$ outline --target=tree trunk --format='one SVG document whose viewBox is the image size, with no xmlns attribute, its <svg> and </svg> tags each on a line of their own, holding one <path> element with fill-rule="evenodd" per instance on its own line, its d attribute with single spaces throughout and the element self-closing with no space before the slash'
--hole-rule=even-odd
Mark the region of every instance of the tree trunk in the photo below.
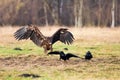
<svg viewBox="0 0 120 80">
<path fill-rule="evenodd" d="M 99 2 L 99 9 L 98 18 L 98 22 L 97 26 L 99 26 L 100 28 L 101 22 L 101 13 L 102 15 L 101 11 L 102 13 L 101 1 L 99 0 L 98 4 Z"/>
<path fill-rule="evenodd" d="M 77 0 L 74 0 L 74 11 L 75 23 L 75 27 L 78 27 L 77 23 L 78 19 L 77 12 Z"/>
<path fill-rule="evenodd" d="M 81 27 L 83 26 L 82 21 L 82 14 L 83 4 L 83 0 L 80 0 L 79 4 L 79 8 L 77 9 L 79 9 L 79 13 L 77 14 L 79 14 L 78 19 L 78 26 Z"/>
<path fill-rule="evenodd" d="M 75 0 L 74 3 L 74 9 L 75 21 L 75 26 L 78 27 L 82 27 L 83 26 L 82 21 L 82 14 L 83 4 L 83 0 Z"/>
<path fill-rule="evenodd" d="M 45 25 L 48 26 L 48 21 L 47 12 L 47 8 L 45 2 L 44 4 L 44 8 L 45 20 Z"/>
<path fill-rule="evenodd" d="M 115 0 L 113 0 L 112 5 L 111 13 L 112 17 L 112 21 L 111 28 L 114 28 L 115 26 Z"/>
<path fill-rule="evenodd" d="M 54 0 L 53 2 L 54 6 L 53 8 L 51 5 L 51 3 L 50 5 L 48 0 L 44 0 L 45 3 L 47 7 L 51 14 L 54 21 L 54 25 L 59 25 L 58 10 L 58 6 L 55 5 L 58 5 L 58 2 Z"/>
<path fill-rule="evenodd" d="M 63 24 L 61 23 L 62 17 L 62 12 L 63 4 L 63 0 L 58 0 L 58 13 L 59 21 L 59 25 Z"/>
</svg>

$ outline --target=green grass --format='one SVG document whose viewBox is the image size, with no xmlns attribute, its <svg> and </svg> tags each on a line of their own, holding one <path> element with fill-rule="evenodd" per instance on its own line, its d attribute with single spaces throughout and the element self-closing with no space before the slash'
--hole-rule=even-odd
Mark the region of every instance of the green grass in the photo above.
<svg viewBox="0 0 120 80">
<path fill-rule="evenodd" d="M 92 52 L 94 57 L 92 61 L 85 61 L 81 62 L 81 64 L 72 65 L 72 64 L 67 65 L 63 62 L 62 61 L 62 65 L 54 66 L 42 66 L 32 67 L 28 69 L 24 69 L 23 71 L 15 68 L 15 69 L 13 68 L 9 70 L 7 70 L 3 68 L 1 68 L 0 73 L 0 79 L 5 80 L 33 80 L 33 78 L 28 78 L 18 77 L 19 74 L 26 73 L 33 73 L 38 74 L 42 77 L 36 79 L 39 80 L 77 80 L 118 80 L 120 77 L 120 65 L 119 59 L 120 61 L 120 54 L 119 56 L 120 50 L 120 43 L 105 43 L 101 42 L 97 43 L 97 41 L 95 44 L 91 42 L 91 43 L 83 41 L 84 42 L 79 41 L 75 42 L 70 46 L 66 45 L 65 45 L 59 42 L 53 45 L 54 50 L 64 50 L 67 54 L 67 52 L 70 52 L 78 55 L 82 57 L 84 57 L 85 54 L 88 50 Z M 43 49 L 38 47 L 35 45 L 30 41 L 24 41 L 26 42 L 14 43 L 7 46 L 0 46 L 0 55 L 1 57 L 8 56 L 16 56 L 30 54 L 36 55 L 34 54 L 40 55 L 44 57 L 47 56 L 43 54 Z M 22 51 L 18 51 L 13 49 L 16 47 L 18 47 L 22 49 Z M 68 48 L 70 50 L 66 51 L 65 51 L 64 48 Z M 51 57 L 54 58 L 55 58 L 55 56 Z M 50 56 L 49 59 L 50 61 Z M 74 60 L 76 59 L 71 59 Z"/>
<path fill-rule="evenodd" d="M 19 41 L 18 43 L 14 43 L 6 46 L 0 46 L 0 55 L 5 56 L 9 55 L 13 55 L 26 54 L 34 54 L 32 53 L 37 54 L 41 54 L 43 52 L 42 48 L 40 48 L 33 44 L 32 42 L 28 41 L 29 42 L 24 42 L 20 44 L 19 45 Z M 19 48 L 23 50 L 15 50 L 15 48 Z"/>
<path fill-rule="evenodd" d="M 80 29 L 75 29 L 75 31 L 73 31 L 78 37 L 74 42 L 72 45 L 66 45 L 60 42 L 55 43 L 53 46 L 53 50 L 61 50 L 65 52 L 66 53 L 70 52 L 75 54 L 83 58 L 84 58 L 84 56 L 87 51 L 91 51 L 93 55 L 93 59 L 89 61 L 87 61 L 82 59 L 78 59 L 72 58 L 70 61 L 66 62 L 57 60 L 60 58 L 57 56 L 45 56 L 43 48 L 38 47 L 33 43 L 29 40 L 21 41 L 16 41 L 13 37 L 12 29 L 10 28 L 7 33 L 2 33 L 0 36 L 0 80 L 119 80 L 120 78 L 120 38 L 119 33 L 120 35 L 120 29 L 100 29 L 92 28 L 84 29 L 84 28 L 79 31 L 79 30 Z M 19 75 L 24 73 L 28 73 L 37 74 L 41 76 L 42 77 L 37 78 L 33 78 L 31 77 L 27 78 L 23 77 L 19 77 Z M 22 49 L 21 51 L 13 49 L 17 47 Z M 68 51 L 64 50 L 64 48 L 68 48 Z M 6 31 L 6 27 L 5 29 L 1 28 L 0 30 L 2 30 L 2 29 Z M 76 34 L 78 34 L 77 32 L 79 32 L 80 36 Z M 16 31 L 15 28 L 14 31 Z"/>
</svg>

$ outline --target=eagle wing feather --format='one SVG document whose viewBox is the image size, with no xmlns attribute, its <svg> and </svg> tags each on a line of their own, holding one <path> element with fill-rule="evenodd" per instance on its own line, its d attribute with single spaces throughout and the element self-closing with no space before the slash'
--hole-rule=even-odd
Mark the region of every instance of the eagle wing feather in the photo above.
<svg viewBox="0 0 120 80">
<path fill-rule="evenodd" d="M 64 44 L 68 44 L 68 45 L 72 43 L 74 39 L 73 35 L 69 30 L 68 32 L 66 28 L 61 28 L 55 32 L 51 38 L 51 43 L 53 44 L 58 41 L 60 41 L 64 43 Z"/>
<path fill-rule="evenodd" d="M 46 37 L 44 36 L 43 35 L 36 26 L 25 26 L 19 29 L 14 33 L 14 37 L 18 40 L 21 40 L 30 38 L 30 40 L 32 40 L 37 46 L 41 46 L 42 40 Z"/>
</svg>

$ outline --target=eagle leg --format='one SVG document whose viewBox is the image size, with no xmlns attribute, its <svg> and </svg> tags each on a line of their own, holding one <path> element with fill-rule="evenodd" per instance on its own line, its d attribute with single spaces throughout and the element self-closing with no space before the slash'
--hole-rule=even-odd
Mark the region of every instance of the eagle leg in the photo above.
<svg viewBox="0 0 120 80">
<path fill-rule="evenodd" d="M 50 51 L 52 52 L 53 51 L 52 44 L 50 47 Z"/>
<path fill-rule="evenodd" d="M 47 49 L 46 45 L 43 46 L 44 49 L 44 53 L 47 54 Z"/>
</svg>

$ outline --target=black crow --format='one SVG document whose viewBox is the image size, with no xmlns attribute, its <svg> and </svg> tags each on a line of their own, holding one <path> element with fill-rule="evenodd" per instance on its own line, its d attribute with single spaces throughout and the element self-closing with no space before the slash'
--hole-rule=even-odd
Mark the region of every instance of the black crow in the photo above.
<svg viewBox="0 0 120 80">
<path fill-rule="evenodd" d="M 41 76 L 34 74 L 30 74 L 27 73 L 19 75 L 21 77 L 29 77 L 36 78 L 41 77 Z"/>
<path fill-rule="evenodd" d="M 92 53 L 89 51 L 88 51 L 85 56 L 86 61 L 87 60 L 91 60 L 89 59 L 93 58 Z"/>
<path fill-rule="evenodd" d="M 49 52 L 48 55 L 50 55 L 55 54 L 60 55 L 60 61 L 61 59 L 65 61 L 68 60 L 69 60 L 69 58 L 73 57 L 80 58 L 80 57 L 75 55 L 71 53 L 67 53 L 66 55 L 63 51 L 52 51 L 54 52 Z"/>
<path fill-rule="evenodd" d="M 13 49 L 16 50 L 22 51 L 22 49 L 18 47 L 17 47 Z"/>
</svg>

